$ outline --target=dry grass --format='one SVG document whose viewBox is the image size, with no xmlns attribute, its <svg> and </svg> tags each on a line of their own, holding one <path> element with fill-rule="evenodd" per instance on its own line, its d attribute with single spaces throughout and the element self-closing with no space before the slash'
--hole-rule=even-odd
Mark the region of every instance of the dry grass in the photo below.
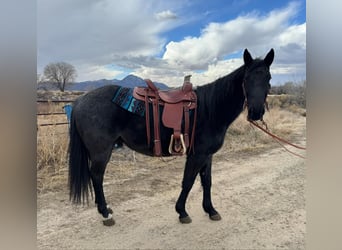
<svg viewBox="0 0 342 250">
<path fill-rule="evenodd" d="M 224 151 L 237 152 L 254 153 L 258 153 L 269 148 L 277 145 L 277 143 L 269 136 L 258 129 L 252 126 L 246 119 L 247 115 L 244 111 L 233 123 L 228 130 L 224 146 Z M 276 106 L 264 115 L 264 120 L 267 124 L 270 131 L 278 136 L 289 139 L 294 139 L 294 127 L 300 118 L 300 115 L 289 110 L 282 109 Z"/>
<path fill-rule="evenodd" d="M 39 127 L 37 135 L 37 192 L 44 192 L 52 190 L 66 190 L 68 177 L 67 170 L 68 130 L 68 125 L 55 126 Z M 237 153 L 242 154 L 256 154 L 278 145 L 268 136 L 264 133 L 250 125 L 246 120 L 246 114 L 244 111 L 234 122 L 228 130 L 223 148 L 218 153 L 217 157 L 226 157 L 227 154 Z M 286 97 L 282 96 L 272 96 L 268 99 L 270 106 L 270 112 L 266 112 L 264 119 L 271 131 L 281 137 L 294 141 L 296 140 L 295 128 L 297 123 L 305 121 L 303 115 L 305 109 L 292 105 L 285 105 L 286 101 Z M 140 171 L 141 171 L 135 162 L 144 162 L 148 161 L 150 166 L 157 168 L 170 165 L 168 158 L 164 162 L 157 158 L 146 157 L 138 154 L 126 148 L 116 151 L 111 162 L 116 165 L 115 173 L 124 175 L 126 179 Z M 65 115 L 59 116 L 39 116 L 37 123 L 55 122 L 66 121 Z M 183 159 L 176 159 L 178 163 Z M 50 107 L 52 111 L 56 107 Z M 107 175 L 113 175 L 110 171 Z M 177 164 L 173 161 L 172 165 Z"/>
<path fill-rule="evenodd" d="M 77 91 L 67 91 L 63 92 L 57 91 L 46 91 L 38 90 L 37 93 L 37 99 L 40 100 L 73 100 L 77 97 L 83 94 L 85 92 Z"/>
<path fill-rule="evenodd" d="M 38 127 L 37 136 L 37 187 L 38 191 L 56 189 L 60 188 L 61 182 L 66 183 L 67 169 L 67 154 L 69 138 L 68 137 L 68 125 L 52 125 L 50 126 Z M 53 123 L 66 121 L 65 115 L 60 115 L 58 116 L 39 116 L 37 123 L 40 124 Z"/>
</svg>

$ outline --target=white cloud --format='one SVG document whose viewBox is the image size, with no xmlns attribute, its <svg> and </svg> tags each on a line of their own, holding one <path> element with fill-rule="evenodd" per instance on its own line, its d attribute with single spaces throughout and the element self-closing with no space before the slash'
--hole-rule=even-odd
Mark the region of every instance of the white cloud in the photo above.
<svg viewBox="0 0 342 250">
<path fill-rule="evenodd" d="M 86 65 L 81 64 L 83 65 L 79 65 L 77 69 L 78 73 L 81 76 L 76 80 L 81 81 L 87 81 L 103 79 L 114 79 L 119 77 L 125 73 L 125 71 L 123 70 L 115 69 L 108 67 L 104 67 L 100 65 L 92 65 L 84 64 Z"/>
<path fill-rule="evenodd" d="M 155 14 L 156 19 L 158 20 L 162 20 L 177 19 L 177 15 L 175 13 L 170 10 L 165 10 L 167 11 L 163 11 Z"/>
<path fill-rule="evenodd" d="M 243 64 L 243 60 L 239 58 L 240 59 L 235 59 L 223 60 L 219 61 L 216 63 L 208 65 L 208 69 L 206 71 L 199 73 L 194 72 L 192 78 L 193 82 L 199 85 L 212 82 L 219 78 L 224 76 L 232 72 L 238 68 Z"/>
<path fill-rule="evenodd" d="M 242 52 L 242 48 L 248 48 L 254 57 L 264 57 L 271 47 L 275 49 L 275 61 L 271 68 L 273 76 L 272 82 L 278 83 L 287 75 L 296 80 L 305 80 L 306 62 L 306 23 L 300 24 L 289 25 L 291 19 L 296 15 L 298 5 L 292 2 L 289 6 L 283 9 L 271 12 L 267 15 L 261 16 L 256 13 L 248 14 L 223 23 L 210 23 L 202 31 L 200 36 L 196 37 L 186 37 L 184 40 L 177 42 L 172 41 L 167 44 L 163 59 L 169 64 L 169 68 L 174 72 L 178 72 L 177 77 L 181 71 L 181 77 L 192 72 L 194 82 L 202 84 L 212 81 L 231 72 L 243 63 L 241 58 L 232 60 L 224 60 L 225 57 L 237 52 Z M 161 76 L 163 78 L 169 78 L 171 81 L 163 80 L 167 83 L 172 85 L 175 80 L 169 77 Z"/>
<path fill-rule="evenodd" d="M 77 64 L 81 62 L 105 65 L 111 63 L 117 58 L 123 56 L 153 56 L 161 51 L 165 43 L 164 39 L 159 34 L 168 29 L 171 24 L 164 22 L 160 25 L 150 13 L 164 6 L 159 6 L 157 0 L 145 1 L 118 0 L 114 1 L 106 0 L 95 1 L 43 0 L 39 0 L 37 5 L 38 9 L 37 13 L 38 19 L 38 68 L 41 68 L 51 61 L 68 61 Z M 171 17 L 172 11 L 163 12 L 158 11 L 162 17 Z"/>
<path fill-rule="evenodd" d="M 209 64 L 218 59 L 220 60 L 225 56 L 240 50 L 246 47 L 257 53 L 263 53 L 272 47 L 277 48 L 280 46 L 286 46 L 289 42 L 294 43 L 300 43 L 300 47 L 303 48 L 303 30 L 305 36 L 305 26 L 292 27 L 288 27 L 288 23 L 289 19 L 295 16 L 297 4 L 290 4 L 287 8 L 280 10 L 271 12 L 265 16 L 260 16 L 256 14 L 250 14 L 222 23 L 211 23 L 204 29 L 199 37 L 188 37 L 179 42 L 172 41 L 166 45 L 166 51 L 163 57 L 166 60 L 172 65 L 176 67 L 191 69 L 195 70 L 206 69 Z"/>
</svg>

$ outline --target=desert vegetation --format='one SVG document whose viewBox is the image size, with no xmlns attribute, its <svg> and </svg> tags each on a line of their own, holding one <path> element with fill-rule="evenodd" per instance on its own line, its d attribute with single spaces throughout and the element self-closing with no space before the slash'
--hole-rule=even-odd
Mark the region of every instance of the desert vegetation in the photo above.
<svg viewBox="0 0 342 250">
<path fill-rule="evenodd" d="M 274 106 L 278 106 L 282 108 L 287 108 L 290 106 L 296 106 L 305 109 L 306 105 L 306 81 L 302 81 L 304 82 L 296 82 L 298 83 L 290 82 L 286 82 L 285 84 L 277 86 L 272 86 L 271 90 L 270 91 L 270 95 L 282 96 L 284 96 L 275 100 L 273 100 L 279 102 L 274 104 Z"/>
</svg>

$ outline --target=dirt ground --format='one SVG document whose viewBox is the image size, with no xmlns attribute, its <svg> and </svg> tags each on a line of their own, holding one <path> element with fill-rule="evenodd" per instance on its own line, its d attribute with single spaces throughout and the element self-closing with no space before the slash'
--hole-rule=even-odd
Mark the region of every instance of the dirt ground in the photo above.
<svg viewBox="0 0 342 250">
<path fill-rule="evenodd" d="M 187 201 L 187 210 L 192 219 L 192 224 L 180 224 L 174 207 L 180 191 L 184 162 L 185 158 L 150 158 L 136 154 L 126 149 L 127 153 L 125 157 L 114 154 L 107 168 L 104 186 L 107 201 L 114 210 L 115 225 L 111 227 L 104 227 L 92 200 L 89 206 L 74 206 L 69 201 L 66 186 L 56 190 L 38 194 L 37 207 L 37 245 L 39 249 L 305 249 L 306 220 L 305 201 L 305 160 L 292 155 L 275 144 L 270 149 L 251 154 L 243 152 L 234 154 L 223 148 L 214 157 L 213 164 L 212 199 L 215 207 L 222 216 L 222 221 L 211 221 L 201 208 L 202 190 L 198 177 Z M 296 126 L 295 142 L 305 146 L 305 117 Z"/>
</svg>

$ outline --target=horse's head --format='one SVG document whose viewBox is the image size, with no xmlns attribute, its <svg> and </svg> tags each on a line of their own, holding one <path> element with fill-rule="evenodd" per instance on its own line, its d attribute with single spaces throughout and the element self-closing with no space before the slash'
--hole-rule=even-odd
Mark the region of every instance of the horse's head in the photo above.
<svg viewBox="0 0 342 250">
<path fill-rule="evenodd" d="M 247 119 L 255 121 L 258 120 L 262 120 L 263 116 L 265 112 L 266 100 L 270 87 L 271 87 L 269 82 L 271 78 L 270 70 L 269 70 L 274 58 L 274 51 L 275 50 L 271 49 L 264 59 L 253 59 L 246 48 L 243 55 L 245 66 L 245 73 L 243 82 L 243 86 L 245 98 L 245 105 L 248 109 L 248 114 Z"/>
</svg>

